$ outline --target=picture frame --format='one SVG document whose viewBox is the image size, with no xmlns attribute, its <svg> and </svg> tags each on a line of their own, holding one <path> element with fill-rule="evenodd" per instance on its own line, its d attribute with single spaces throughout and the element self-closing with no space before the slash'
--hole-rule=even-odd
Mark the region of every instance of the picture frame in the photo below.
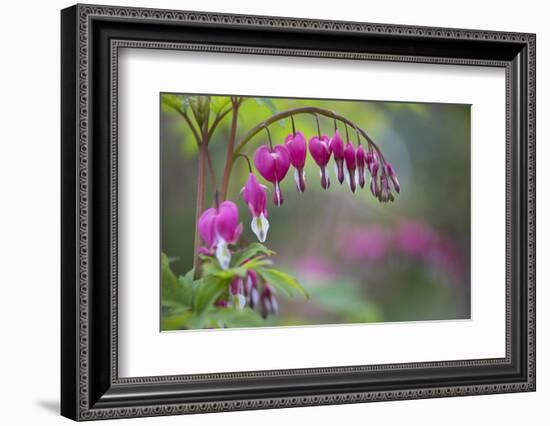
<svg viewBox="0 0 550 426">
<path fill-rule="evenodd" d="M 61 11 L 62 92 L 61 151 L 62 234 L 61 297 L 61 414 L 74 420 L 86 420 L 306 406 L 531 391 L 535 391 L 535 34 L 256 16 L 89 5 L 78 4 Z M 404 363 L 309 368 L 140 377 L 119 377 L 117 264 L 118 252 L 117 91 L 121 76 L 117 74 L 117 49 L 127 47 L 142 49 L 211 51 L 233 53 L 415 63 L 497 67 L 506 70 L 506 229 L 502 229 L 506 242 L 506 326 L 505 357 Z"/>
</svg>

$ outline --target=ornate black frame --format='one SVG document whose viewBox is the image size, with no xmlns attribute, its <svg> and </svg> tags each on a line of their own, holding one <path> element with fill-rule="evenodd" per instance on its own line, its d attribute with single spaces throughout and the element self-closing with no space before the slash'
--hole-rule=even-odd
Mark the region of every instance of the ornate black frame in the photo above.
<svg viewBox="0 0 550 426">
<path fill-rule="evenodd" d="M 535 34 L 528 34 L 327 21 L 84 5 L 77 5 L 63 10 L 61 15 L 62 39 L 62 282 L 61 295 L 62 337 L 61 414 L 75 420 L 160 415 L 467 395 L 535 390 Z M 117 131 L 117 51 L 122 47 L 192 50 L 375 60 L 493 66 L 506 68 L 507 138 L 506 191 L 507 195 L 506 230 L 507 341 L 505 358 L 422 363 L 213 374 L 209 375 L 119 378 L 117 366 Z"/>
</svg>

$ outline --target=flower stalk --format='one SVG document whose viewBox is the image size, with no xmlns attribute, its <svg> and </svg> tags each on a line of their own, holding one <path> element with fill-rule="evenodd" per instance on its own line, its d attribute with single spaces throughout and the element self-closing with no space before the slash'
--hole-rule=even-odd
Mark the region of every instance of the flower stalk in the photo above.
<svg viewBox="0 0 550 426">
<path fill-rule="evenodd" d="M 232 108 L 232 118 L 230 131 L 229 140 L 227 147 L 226 163 L 225 164 L 222 182 L 221 193 L 221 200 L 226 200 L 229 183 L 230 176 L 232 169 L 233 163 L 236 158 L 234 147 L 235 143 L 238 123 L 238 113 L 241 102 L 241 99 L 234 97 L 231 98 Z"/>
<path fill-rule="evenodd" d="M 200 144 L 199 149 L 198 169 L 197 176 L 197 183 L 195 223 L 199 224 L 199 219 L 204 210 L 205 198 L 205 171 L 207 160 L 208 147 L 206 141 L 206 133 L 203 133 L 204 137 Z M 194 250 L 193 266 L 195 279 L 197 279 L 200 275 L 200 267 L 199 250 L 201 238 L 197 227 L 195 227 Z"/>
</svg>

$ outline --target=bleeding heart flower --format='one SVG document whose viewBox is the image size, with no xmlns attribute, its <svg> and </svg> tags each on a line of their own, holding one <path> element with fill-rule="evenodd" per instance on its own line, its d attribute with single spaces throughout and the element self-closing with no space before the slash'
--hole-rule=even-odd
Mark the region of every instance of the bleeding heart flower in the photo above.
<svg viewBox="0 0 550 426">
<path fill-rule="evenodd" d="M 278 304 L 273 290 L 270 285 L 266 283 L 264 285 L 262 293 L 260 297 L 260 307 L 262 316 L 265 318 L 269 315 L 273 315 L 277 314 L 278 310 Z"/>
<path fill-rule="evenodd" d="M 397 193 L 400 193 L 400 185 L 398 180 L 397 175 L 391 163 L 386 163 L 385 167 L 386 171 L 390 178 Z"/>
<path fill-rule="evenodd" d="M 366 155 L 366 157 L 365 161 L 367 165 L 367 169 L 368 169 L 372 177 L 376 177 L 378 173 L 379 165 L 378 156 L 375 151 L 371 151 L 369 150 Z"/>
<path fill-rule="evenodd" d="M 201 248 L 205 254 L 209 252 L 215 245 L 217 238 L 215 227 L 215 221 L 218 213 L 215 208 L 209 208 L 201 214 L 198 223 L 198 230 L 202 240 L 206 243 L 207 247 L 205 248 Z"/>
<path fill-rule="evenodd" d="M 229 302 L 226 300 L 217 300 L 214 305 L 218 307 L 225 308 L 229 307 Z"/>
<path fill-rule="evenodd" d="M 377 177 L 371 177 L 370 180 L 370 189 L 372 194 L 377 198 L 379 198 L 380 192 L 380 186 L 378 185 L 378 181 Z"/>
<path fill-rule="evenodd" d="M 380 179 L 380 188 L 378 196 L 379 201 L 382 202 L 394 201 L 394 197 L 391 191 L 388 180 L 387 176 L 385 174 L 381 174 Z"/>
<path fill-rule="evenodd" d="M 244 283 L 242 277 L 236 276 L 231 280 L 229 287 L 229 291 L 232 299 L 232 303 L 238 310 L 242 310 L 246 304 L 246 299 L 244 293 Z"/>
<path fill-rule="evenodd" d="M 295 180 L 297 188 L 300 192 L 304 192 L 305 190 L 304 168 L 307 154 L 306 140 L 302 132 L 298 131 L 294 134 L 289 134 L 285 140 L 285 145 L 289 151 L 291 163 L 295 169 Z"/>
<path fill-rule="evenodd" d="M 320 137 L 315 136 L 310 139 L 309 144 L 309 151 L 314 160 L 321 169 L 321 186 L 325 189 L 329 188 L 330 184 L 330 180 L 328 175 L 326 171 L 326 167 L 330 159 L 331 155 L 329 144 L 329 140 L 328 136 L 324 135 Z"/>
<path fill-rule="evenodd" d="M 343 166 L 344 160 L 344 146 L 343 141 L 340 136 L 338 130 L 336 129 L 334 134 L 332 138 L 330 139 L 329 146 L 334 158 L 336 165 L 336 170 L 338 181 L 343 184 L 344 178 L 344 170 Z"/>
<path fill-rule="evenodd" d="M 355 192 L 356 188 L 356 167 L 357 163 L 355 150 L 352 144 L 348 141 L 344 150 L 344 156 L 346 168 L 345 169 L 345 176 L 349 186 L 352 192 Z"/>
<path fill-rule="evenodd" d="M 238 209 L 234 202 L 229 201 L 225 201 L 220 204 L 218 208 L 210 208 L 203 212 L 198 221 L 198 230 L 201 237 L 207 245 L 210 252 L 214 251 L 222 269 L 228 269 L 231 258 L 231 253 L 228 246 L 237 242 L 242 232 L 242 224 L 238 220 Z"/>
<path fill-rule="evenodd" d="M 257 273 L 253 270 L 248 270 L 244 285 L 244 293 L 246 297 L 251 308 L 254 309 L 258 305 L 260 297 L 257 287 L 258 280 Z"/>
<path fill-rule="evenodd" d="M 277 145 L 272 150 L 266 145 L 261 145 L 256 151 L 254 157 L 254 163 L 259 173 L 268 181 L 274 185 L 273 201 L 277 206 L 281 206 L 283 203 L 283 196 L 280 187 L 280 183 L 286 175 L 290 166 L 290 155 L 285 145 Z"/>
<path fill-rule="evenodd" d="M 357 171 L 359 184 L 361 188 L 363 188 L 365 184 L 365 167 L 364 169 L 366 159 L 366 155 L 365 151 L 362 146 L 363 145 L 359 145 L 357 150 L 356 153 Z"/>
<path fill-rule="evenodd" d="M 267 213 L 266 199 L 267 199 L 265 187 L 259 184 L 254 174 L 250 173 L 247 182 L 242 190 L 243 200 L 246 203 L 253 218 L 251 224 L 251 228 L 260 242 L 265 242 L 269 227 L 269 223 L 267 219 L 268 211 Z"/>
</svg>

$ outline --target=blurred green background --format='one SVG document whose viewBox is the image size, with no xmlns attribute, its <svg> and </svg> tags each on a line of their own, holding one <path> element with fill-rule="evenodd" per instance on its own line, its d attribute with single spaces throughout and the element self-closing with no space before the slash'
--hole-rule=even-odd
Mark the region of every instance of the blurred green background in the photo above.
<svg viewBox="0 0 550 426">
<path fill-rule="evenodd" d="M 312 296 L 309 300 L 278 297 L 280 314 L 267 319 L 266 326 L 340 323 L 465 319 L 470 317 L 470 105 L 265 98 L 250 98 L 240 107 L 237 139 L 257 124 L 276 112 L 301 106 L 319 106 L 345 116 L 366 130 L 398 173 L 402 190 L 394 203 L 380 204 L 371 194 L 367 186 L 353 194 L 345 183 L 341 186 L 334 175 L 333 166 L 329 164 L 331 186 L 326 192 L 320 187 L 319 168 L 308 154 L 306 169 L 306 191 L 302 195 L 296 191 L 292 166 L 281 186 L 285 200 L 283 207 L 275 208 L 268 193 L 268 204 L 270 228 L 265 245 L 276 251 L 275 267 L 293 274 Z M 176 260 L 170 265 L 176 274 L 182 275 L 192 268 L 197 165 L 197 146 L 184 120 L 173 111 L 161 108 L 160 133 L 161 157 L 161 250 Z M 248 174 L 245 161 L 238 159 L 233 170 L 228 195 L 239 207 L 245 237 L 252 241 L 257 240 L 250 229 L 251 217 L 239 194 Z M 210 152 L 218 181 L 222 177 L 231 118 L 230 114 L 218 128 L 210 145 Z M 296 129 L 302 131 L 308 139 L 317 133 L 315 119 L 310 115 L 295 116 Z M 289 119 L 269 126 L 274 144 L 283 142 L 292 129 Z M 245 152 L 252 158 L 256 147 L 267 142 L 267 133 L 261 132 L 247 145 Z M 333 134 L 333 121 L 320 116 L 322 133 Z M 213 97 L 213 102 L 224 103 L 226 97 Z M 350 130 L 350 139 L 355 144 L 355 133 Z M 212 204 L 211 196 L 208 190 L 207 204 Z M 345 140 L 344 127 L 338 127 Z M 272 188 L 257 174 L 259 181 Z"/>
</svg>

